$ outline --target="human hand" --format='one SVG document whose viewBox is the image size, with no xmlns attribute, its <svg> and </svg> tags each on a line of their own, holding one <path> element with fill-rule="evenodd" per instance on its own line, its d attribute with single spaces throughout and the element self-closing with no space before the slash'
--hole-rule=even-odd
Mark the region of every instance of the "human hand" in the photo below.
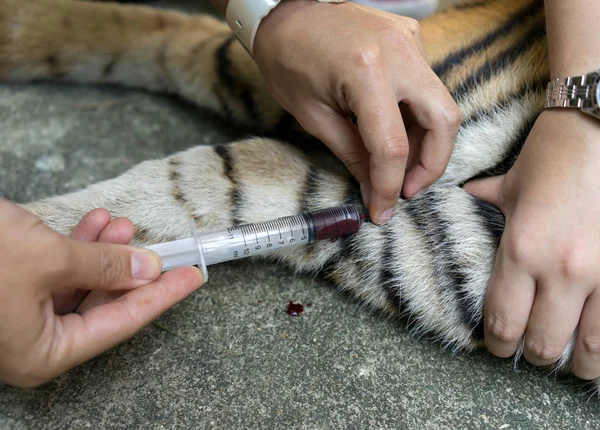
<svg viewBox="0 0 600 430">
<path fill-rule="evenodd" d="M 464 187 L 472 194 L 500 208 L 505 215 L 506 223 L 486 296 L 484 310 L 485 344 L 494 355 L 506 357 L 514 354 L 524 334 L 524 358 L 537 366 L 551 365 L 561 356 L 573 334 L 578 329 L 571 369 L 574 374 L 583 379 L 593 379 L 600 376 L 600 233 L 600 183 L 597 178 L 600 161 L 600 126 L 597 121 L 577 111 L 544 111 L 537 120 L 514 166 L 506 175 L 470 182 Z"/>
<path fill-rule="evenodd" d="M 341 160 L 360 183 L 364 201 L 373 220 L 382 223 L 388 220 L 402 190 L 407 197 L 417 196 L 442 175 L 452 152 L 460 120 L 460 112 L 447 90 L 430 68 L 418 23 L 412 19 L 386 13 L 349 2 L 335 5 L 305 0 L 287 0 L 282 2 L 261 22 L 255 39 L 254 56 L 271 92 L 278 103 L 295 117 L 308 132 L 323 141 Z M 358 128 L 351 122 L 350 113 L 356 114 Z M 403 103 L 400 111 L 398 101 Z"/>
<path fill-rule="evenodd" d="M 0 380 L 19 387 L 30 387 L 38 385 L 95 356 L 130 337 L 155 318 L 191 293 L 202 284 L 202 276 L 199 270 L 190 267 L 177 269 L 160 276 L 161 268 L 160 258 L 152 252 L 127 246 L 133 235 L 133 225 L 126 219 L 112 219 L 106 210 L 95 210 L 86 215 L 74 230 L 70 238 L 58 234 L 42 223 L 40 219 L 10 202 L 0 198 Z"/>
</svg>

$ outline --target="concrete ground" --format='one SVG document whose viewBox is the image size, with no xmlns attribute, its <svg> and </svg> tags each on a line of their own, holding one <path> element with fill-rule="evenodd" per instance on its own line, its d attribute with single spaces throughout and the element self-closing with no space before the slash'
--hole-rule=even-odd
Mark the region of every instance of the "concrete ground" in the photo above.
<svg viewBox="0 0 600 430">
<path fill-rule="evenodd" d="M 364 428 L 431 429 L 587 429 L 600 428 L 600 402 L 571 379 L 548 377 L 544 372 L 525 365 L 515 372 L 510 361 L 497 359 L 484 352 L 455 356 L 438 345 L 409 337 L 402 325 L 370 313 L 338 293 L 323 279 L 293 275 L 288 269 L 248 262 L 211 267 L 210 283 L 127 342 L 39 388 L 25 391 L 0 384 L 0 429 L 55 428 L 243 428 L 360 429 Z M 226 142 L 236 137 L 236 132 L 207 113 L 170 98 L 111 87 L 90 87 L 41 83 L 24 85 L 0 85 L 0 196 L 22 202 L 72 190 L 116 175 L 147 158 L 160 157 L 194 145 Z M 290 317 L 285 312 L 289 300 L 311 305 L 300 317 Z"/>
</svg>

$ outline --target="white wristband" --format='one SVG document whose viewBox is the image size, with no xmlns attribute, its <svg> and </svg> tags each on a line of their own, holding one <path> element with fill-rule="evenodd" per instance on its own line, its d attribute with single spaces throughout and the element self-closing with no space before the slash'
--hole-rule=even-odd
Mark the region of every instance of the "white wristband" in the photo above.
<svg viewBox="0 0 600 430">
<path fill-rule="evenodd" d="M 254 54 L 253 50 L 256 33 L 261 22 L 269 13 L 275 7 L 279 4 L 281 0 L 229 0 L 226 12 L 226 20 L 229 26 L 245 48 L 252 55 Z M 327 3 L 342 3 L 346 0 L 318 0 L 316 1 Z"/>
<path fill-rule="evenodd" d="M 249 53 L 253 56 L 253 49 L 254 41 L 258 27 L 263 18 L 267 16 L 272 9 L 279 4 L 280 0 L 229 0 L 226 12 L 226 20 L 229 26 Z"/>
</svg>

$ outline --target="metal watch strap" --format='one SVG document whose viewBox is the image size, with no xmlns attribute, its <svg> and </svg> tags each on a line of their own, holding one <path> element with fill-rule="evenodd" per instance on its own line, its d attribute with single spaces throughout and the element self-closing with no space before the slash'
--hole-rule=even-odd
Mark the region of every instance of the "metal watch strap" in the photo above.
<svg viewBox="0 0 600 430">
<path fill-rule="evenodd" d="M 562 79 L 558 78 L 549 82 L 547 90 L 545 108 L 567 108 L 590 109 L 597 105 L 596 100 L 596 92 L 593 87 L 597 80 L 594 75 L 583 75 L 581 76 L 567 77 Z"/>
</svg>

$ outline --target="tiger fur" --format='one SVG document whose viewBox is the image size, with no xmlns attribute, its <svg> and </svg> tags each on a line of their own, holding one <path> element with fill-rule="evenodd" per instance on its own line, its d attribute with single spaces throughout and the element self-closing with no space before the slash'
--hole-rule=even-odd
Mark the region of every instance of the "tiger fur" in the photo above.
<svg viewBox="0 0 600 430">
<path fill-rule="evenodd" d="M 217 146 L 198 146 L 163 159 L 143 162 L 117 178 L 93 185 L 80 191 L 23 205 L 60 233 L 68 234 L 85 213 L 96 207 L 108 208 L 113 216 L 129 217 L 137 227 L 133 244 L 144 245 L 187 236 L 186 220 L 192 217 L 201 232 L 349 203 L 362 206 L 358 186 L 343 166 L 319 144 L 298 145 L 265 136 L 274 131 L 289 132 L 298 129 L 291 116 L 283 111 L 270 96 L 255 64 L 224 23 L 210 16 L 185 14 L 137 6 L 64 0 L 4 0 L 0 5 L 0 81 L 50 79 L 91 83 L 110 83 L 176 95 L 252 129 L 264 136 Z M 321 242 L 304 247 L 280 251 L 264 258 L 280 260 L 302 273 L 325 273 L 340 288 L 371 308 L 406 320 L 408 327 L 418 335 L 429 335 L 455 350 L 471 350 L 482 345 L 482 316 L 484 295 L 504 223 L 500 211 L 464 192 L 460 186 L 472 178 L 505 173 L 512 165 L 543 106 L 545 83 L 549 79 L 543 0 L 477 0 L 434 15 L 420 23 L 431 64 L 460 107 L 463 117 L 452 156 L 444 176 L 419 199 L 399 201 L 387 226 L 365 225 L 358 234 L 338 241 Z M 568 371 L 573 348 L 571 342 L 553 370 Z"/>
</svg>

